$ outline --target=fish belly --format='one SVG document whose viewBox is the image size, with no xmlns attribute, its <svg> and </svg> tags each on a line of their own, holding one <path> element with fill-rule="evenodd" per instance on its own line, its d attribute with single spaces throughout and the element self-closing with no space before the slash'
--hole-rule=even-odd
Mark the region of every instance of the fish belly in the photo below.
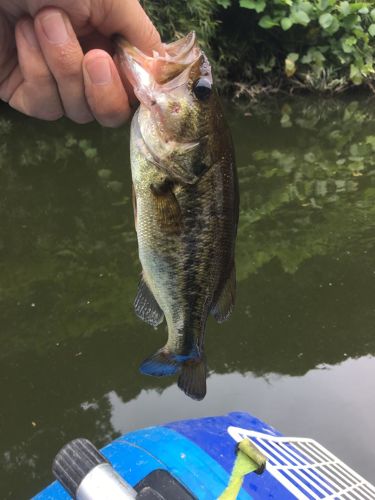
<svg viewBox="0 0 375 500">
<path fill-rule="evenodd" d="M 139 255 L 143 270 L 143 276 L 166 318 L 169 334 L 167 347 L 174 352 L 183 355 L 195 348 L 202 349 L 205 322 L 212 306 L 214 296 L 224 275 L 233 264 L 235 225 L 233 217 L 234 209 L 228 209 L 228 200 L 233 199 L 233 181 L 223 165 L 216 165 L 209 169 L 195 185 L 174 186 L 174 195 L 180 211 L 178 227 L 170 227 L 165 221 L 168 215 L 168 207 L 165 219 L 160 220 L 159 207 L 155 200 L 155 195 L 149 187 L 160 180 L 160 169 L 136 146 L 132 152 L 132 171 L 136 202 L 136 226 L 139 249 Z"/>
</svg>

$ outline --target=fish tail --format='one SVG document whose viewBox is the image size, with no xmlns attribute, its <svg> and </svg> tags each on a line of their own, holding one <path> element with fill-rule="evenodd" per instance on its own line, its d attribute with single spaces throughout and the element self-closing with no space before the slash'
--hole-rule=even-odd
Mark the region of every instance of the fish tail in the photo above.
<svg viewBox="0 0 375 500">
<path fill-rule="evenodd" d="M 155 353 L 151 356 L 143 361 L 139 368 L 140 372 L 146 375 L 155 376 L 159 377 L 172 375 L 178 372 L 181 366 L 181 362 L 177 359 L 175 355 L 169 352 L 165 348 L 161 348 Z"/>
<path fill-rule="evenodd" d="M 183 363 L 181 373 L 178 379 L 178 387 L 188 396 L 195 400 L 201 401 L 206 396 L 206 379 L 207 373 L 206 362 L 204 356 L 200 356 L 202 357 L 189 359 Z"/>
</svg>

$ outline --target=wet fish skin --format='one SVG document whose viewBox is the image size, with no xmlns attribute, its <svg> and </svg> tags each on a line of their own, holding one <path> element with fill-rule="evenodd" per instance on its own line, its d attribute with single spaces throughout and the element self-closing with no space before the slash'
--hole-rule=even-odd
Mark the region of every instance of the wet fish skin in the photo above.
<svg viewBox="0 0 375 500">
<path fill-rule="evenodd" d="M 226 320 L 232 310 L 235 297 L 235 280 L 234 249 L 238 217 L 238 189 L 232 141 L 215 89 L 202 100 L 194 95 L 194 85 L 201 77 L 207 82 L 211 77 L 208 61 L 194 42 L 192 50 L 197 54 L 186 67 L 179 61 L 179 72 L 167 81 L 161 76 L 162 84 L 154 83 L 152 99 L 141 98 L 141 105 L 132 120 L 131 135 L 131 163 L 133 184 L 135 217 L 140 259 L 142 266 L 142 279 L 135 303 L 137 315 L 154 325 L 160 324 L 165 316 L 168 329 L 168 340 L 162 348 L 143 362 L 140 368 L 142 373 L 157 376 L 164 376 L 180 372 L 178 386 L 190 397 L 199 400 L 206 395 L 206 364 L 204 352 L 204 340 L 207 317 L 211 312 L 218 321 Z M 144 95 L 149 89 L 139 88 L 139 95 Z M 173 87 L 173 81 L 180 78 L 179 85 Z M 185 71 L 185 80 L 181 85 L 181 74 Z M 169 76 L 173 72 L 165 61 Z"/>
</svg>

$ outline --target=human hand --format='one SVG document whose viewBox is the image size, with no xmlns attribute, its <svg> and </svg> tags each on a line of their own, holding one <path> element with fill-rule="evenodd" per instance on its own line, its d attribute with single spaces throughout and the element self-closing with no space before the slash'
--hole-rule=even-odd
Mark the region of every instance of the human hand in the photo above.
<svg viewBox="0 0 375 500">
<path fill-rule="evenodd" d="M 129 98 L 114 61 L 110 55 L 111 50 L 110 37 L 115 33 L 121 34 L 132 44 L 149 53 L 153 50 L 162 51 L 160 36 L 137 0 L 0 0 L 0 98 L 22 113 L 46 120 L 55 120 L 65 115 L 77 123 L 86 123 L 95 119 L 105 126 L 118 126 L 130 116 Z"/>
</svg>

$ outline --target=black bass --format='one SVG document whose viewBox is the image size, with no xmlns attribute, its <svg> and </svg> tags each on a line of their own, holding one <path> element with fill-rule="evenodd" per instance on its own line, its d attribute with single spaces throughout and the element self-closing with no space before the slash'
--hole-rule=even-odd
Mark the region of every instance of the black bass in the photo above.
<svg viewBox="0 0 375 500">
<path fill-rule="evenodd" d="M 178 386 L 190 397 L 201 401 L 206 393 L 206 365 L 204 351 L 204 340 L 207 317 L 211 313 L 218 322 L 226 320 L 232 312 L 236 285 L 234 255 L 238 216 L 238 190 L 232 141 L 213 82 L 210 64 L 196 41 L 194 32 L 184 38 L 164 46 L 165 54 L 149 57 L 117 37 L 117 54 L 140 102 L 131 124 L 131 164 L 133 184 L 133 200 L 142 276 L 135 302 L 135 310 L 138 316 L 153 326 L 159 325 L 165 317 L 168 328 L 168 341 L 162 348 L 143 362 L 140 368 L 142 373 L 155 376 L 164 376 L 179 373 Z"/>
</svg>

